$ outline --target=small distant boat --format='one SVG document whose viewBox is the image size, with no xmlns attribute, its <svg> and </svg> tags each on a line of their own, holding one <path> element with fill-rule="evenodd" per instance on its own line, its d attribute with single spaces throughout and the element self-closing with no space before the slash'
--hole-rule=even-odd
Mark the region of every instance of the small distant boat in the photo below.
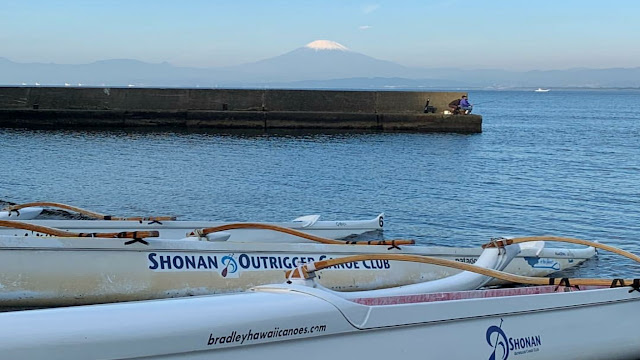
<svg viewBox="0 0 640 360">
<path fill-rule="evenodd" d="M 538 92 L 548 92 L 551 90 L 549 89 L 545 89 L 539 88 L 533 91 Z"/>
</svg>

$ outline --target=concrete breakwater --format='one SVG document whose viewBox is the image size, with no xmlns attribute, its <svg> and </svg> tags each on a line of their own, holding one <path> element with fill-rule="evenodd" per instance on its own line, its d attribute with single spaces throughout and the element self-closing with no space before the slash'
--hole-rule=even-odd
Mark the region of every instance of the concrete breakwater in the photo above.
<svg viewBox="0 0 640 360">
<path fill-rule="evenodd" d="M 466 93 L 458 92 L 345 91 L 303 90 L 193 89 L 121 88 L 21 87 L 0 87 L 0 127 L 53 128 L 86 127 L 120 128 L 135 127 L 160 127 L 250 129 L 326 129 L 478 133 L 482 131 L 482 117 L 478 115 L 448 115 L 442 114 L 449 102 Z M 435 113 L 423 113 L 427 100 L 435 109 Z"/>
</svg>

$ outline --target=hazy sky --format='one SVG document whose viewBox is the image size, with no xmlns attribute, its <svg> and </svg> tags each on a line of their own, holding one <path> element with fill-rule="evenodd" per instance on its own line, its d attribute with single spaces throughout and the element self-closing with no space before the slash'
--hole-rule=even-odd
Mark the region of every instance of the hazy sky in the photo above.
<svg viewBox="0 0 640 360">
<path fill-rule="evenodd" d="M 255 61 L 279 55 L 319 39 L 334 40 L 357 52 L 410 66 L 433 67 L 498 68 L 513 70 L 622 67 L 640 67 L 640 0 L 538 0 L 534 1 L 506 0 L 461 1 L 455 0 L 376 1 L 302 0 L 84 0 L 0 0 L 0 56 L 19 62 L 86 63 L 103 59 L 127 58 L 156 63 L 166 61 L 178 66 L 222 66 Z"/>
</svg>

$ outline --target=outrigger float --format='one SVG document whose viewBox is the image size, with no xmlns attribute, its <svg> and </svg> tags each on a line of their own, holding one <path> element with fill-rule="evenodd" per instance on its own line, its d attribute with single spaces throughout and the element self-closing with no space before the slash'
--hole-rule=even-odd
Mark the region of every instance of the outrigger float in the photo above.
<svg viewBox="0 0 640 360">
<path fill-rule="evenodd" d="M 301 354 L 305 359 L 350 358 L 377 359 L 400 358 L 409 360 L 430 358 L 459 359 L 636 359 L 640 349 L 640 331 L 632 314 L 640 304 L 640 279 L 561 279 L 524 277 L 463 263 L 437 258 L 399 254 L 377 254 L 318 261 L 300 266 L 288 272 L 286 284 L 257 286 L 244 293 L 0 313 L 0 355 L 12 359 L 173 359 L 239 359 L 256 360 L 283 358 Z M 369 291 L 341 293 L 327 289 L 319 281 L 322 272 L 341 264 L 375 260 L 406 262 L 452 267 L 464 271 L 453 277 L 429 283 Z M 456 291 L 462 279 L 479 278 L 476 274 L 535 286 L 495 289 Z M 484 258 L 513 252 L 510 248 L 527 239 L 492 241 Z M 639 256 L 598 243 L 592 245 L 640 261 Z M 584 241 L 576 239 L 566 239 L 576 244 Z"/>
<path fill-rule="evenodd" d="M 278 282 L 284 272 L 305 263 L 362 254 L 387 254 L 427 255 L 463 263 L 476 263 L 482 254 L 482 248 L 429 247 L 413 245 L 413 240 L 380 240 L 364 241 L 327 239 L 291 229 L 264 224 L 234 224 L 197 230 L 198 235 L 177 239 L 160 239 L 156 230 L 101 233 L 76 233 L 19 222 L 0 220 L 0 226 L 46 234 L 46 236 L 26 236 L 0 235 L 0 307 L 40 307 L 74 305 L 227 293 L 243 291 L 254 286 Z M 405 285 L 447 277 L 456 274 L 459 270 L 440 266 L 377 259 L 337 265 L 319 273 L 319 282 L 330 289 L 354 291 L 377 289 Z M 595 248 L 590 246 L 574 249 L 547 247 L 545 240 L 555 240 L 548 237 L 530 237 L 522 246 L 519 253 L 503 270 L 511 273 L 529 276 L 544 276 L 579 264 L 594 256 Z M 221 231 L 255 226 L 278 234 L 284 233 L 301 239 L 299 243 L 263 241 L 245 242 L 224 241 L 228 236 L 214 237 Z"/>
<path fill-rule="evenodd" d="M 44 209 L 40 207 L 33 207 L 29 206 L 23 208 L 20 210 L 0 210 L 0 220 L 19 220 L 21 221 L 34 219 L 40 215 Z"/>
</svg>

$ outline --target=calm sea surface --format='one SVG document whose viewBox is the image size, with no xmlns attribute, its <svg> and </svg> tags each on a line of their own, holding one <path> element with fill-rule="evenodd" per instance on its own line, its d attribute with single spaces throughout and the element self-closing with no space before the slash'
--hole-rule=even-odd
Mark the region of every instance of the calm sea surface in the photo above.
<svg viewBox="0 0 640 360">
<path fill-rule="evenodd" d="M 4 174 L 0 180 L 0 200 L 9 202 L 56 201 L 118 216 L 155 215 L 177 215 L 181 218 L 238 221 L 285 221 L 306 214 L 321 214 L 325 220 L 365 219 L 386 212 L 384 238 L 414 238 L 421 244 L 460 246 L 477 246 L 496 236 L 556 235 L 596 240 L 640 254 L 640 114 L 633 106 L 640 98 L 640 91 L 552 91 L 544 94 L 531 91 L 471 91 L 470 99 L 484 119 L 482 134 L 339 133 L 304 133 L 276 132 L 248 134 L 221 132 L 45 131 L 0 129 L 0 166 Z M 573 276 L 640 276 L 640 267 L 620 257 L 601 252 L 598 258 L 569 273 Z"/>
</svg>

